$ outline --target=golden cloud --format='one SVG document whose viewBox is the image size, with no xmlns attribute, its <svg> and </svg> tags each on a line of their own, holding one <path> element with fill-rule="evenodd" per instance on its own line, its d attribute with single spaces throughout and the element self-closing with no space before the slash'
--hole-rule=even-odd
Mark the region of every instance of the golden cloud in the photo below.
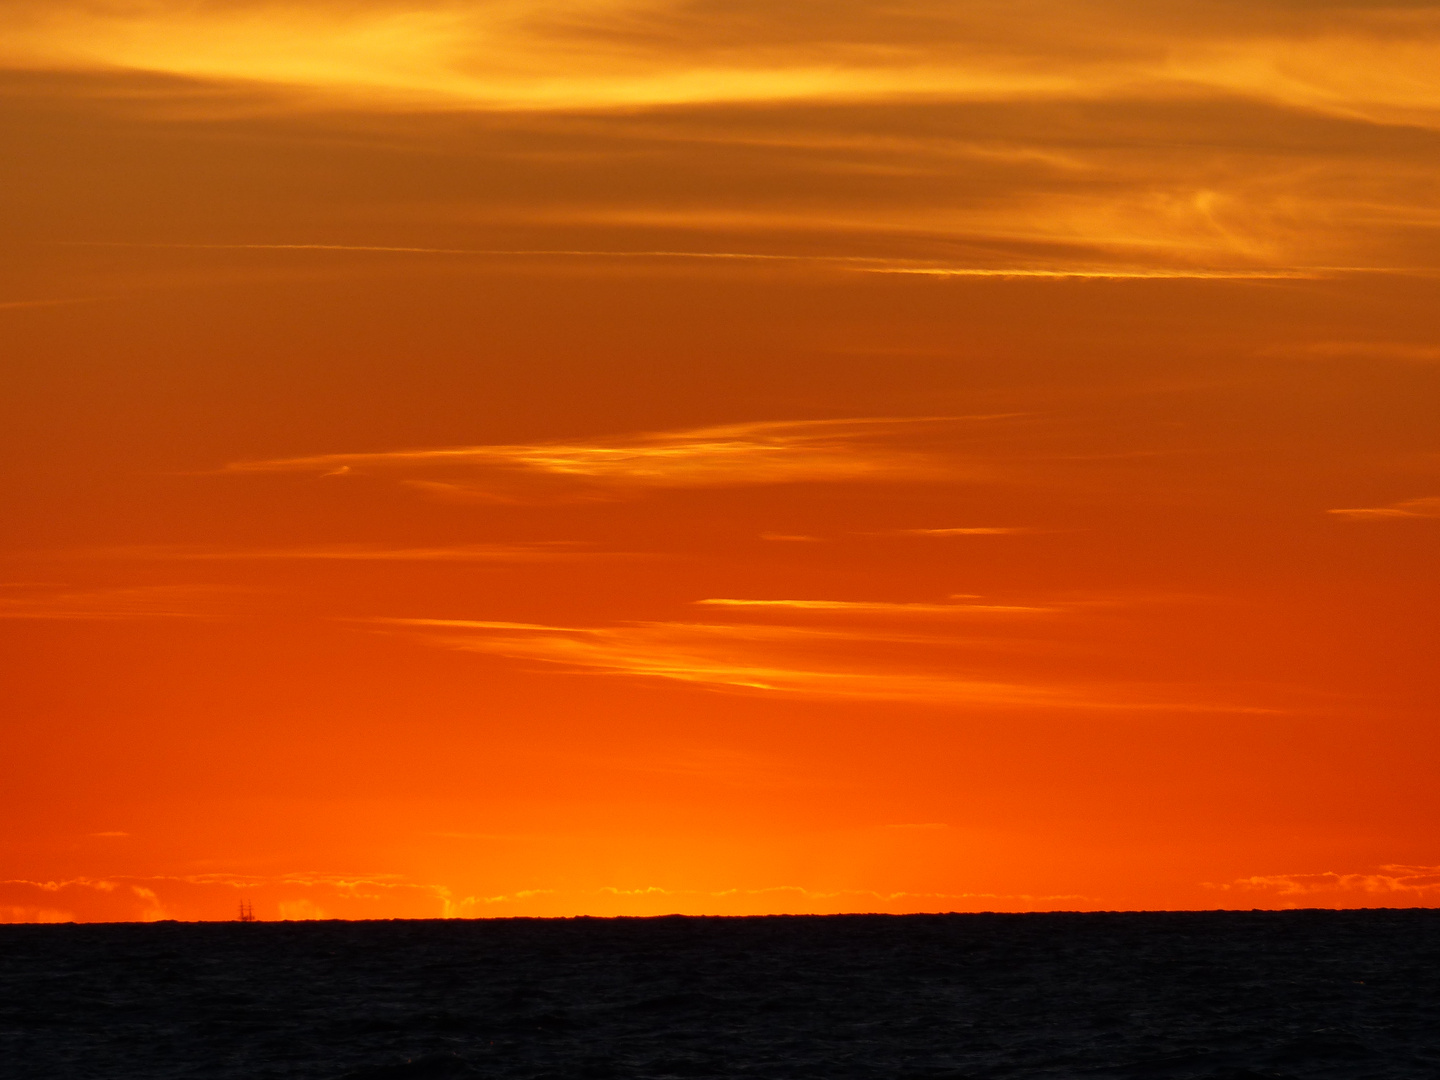
<svg viewBox="0 0 1440 1080">
<path fill-rule="evenodd" d="M 964 278 L 1304 279 L 1350 272 L 1434 272 L 1433 150 L 1427 130 L 1440 129 L 1440 15 L 1433 6 L 1306 3 L 1143 4 L 1136 0 L 1035 0 L 1031 3 L 841 0 L 824 6 L 702 0 L 200 0 L 15 0 L 0 11 L 0 65 L 106 76 L 110 90 L 86 88 L 143 111 L 170 94 L 189 116 L 294 109 L 348 132 L 395 111 L 392 148 L 435 137 L 406 130 L 409 110 L 463 115 L 467 153 L 485 155 L 484 125 L 526 127 L 548 145 L 529 162 L 500 146 L 472 187 L 477 197 L 404 208 L 403 217 L 559 233 L 556 243 L 489 255 L 721 261 Z M 483 256 L 481 247 L 409 245 L 387 228 L 361 238 L 330 226 L 316 236 L 254 236 L 253 250 Z M 616 169 L 644 159 L 646 174 L 607 190 L 553 168 L 561 160 L 593 161 L 606 138 L 624 141 Z M 528 169 L 543 170 L 544 183 L 525 183 Z M 497 192 L 494 175 L 515 179 Z"/>
<path fill-rule="evenodd" d="M 1293 4 L 1277 0 L 1250 5 L 1143 5 L 1130 0 L 1012 4 L 918 0 L 899 5 L 846 1 L 824 7 L 678 0 L 551 0 L 543 5 L 506 0 L 350 0 L 106 3 L 71 0 L 17 0 L 3 16 L 4 60 L 19 65 L 143 70 L 215 79 L 244 80 L 361 97 L 400 106 L 542 109 L 608 108 L 700 102 L 799 100 L 1095 98 L 1144 95 L 1243 94 L 1304 108 L 1388 122 L 1435 122 L 1440 110 L 1435 73 L 1440 52 L 1440 18 L 1429 8 L 1308 5 L 1303 19 Z"/>
<path fill-rule="evenodd" d="M 1321 872 L 1256 875 L 1221 884 L 1207 884 L 1207 888 L 1254 894 L 1267 894 L 1294 906 L 1311 906 L 1317 901 L 1364 906 L 1388 906 L 1397 903 L 1407 906 L 1434 901 L 1440 894 L 1440 866 L 1388 864 L 1373 872 Z"/>
<path fill-rule="evenodd" d="M 906 602 L 858 601 L 803 599 L 745 599 L 711 598 L 696 601 L 697 604 L 732 608 L 774 608 L 813 612 L 877 614 L 882 615 L 934 615 L 957 616 L 1002 613 L 1033 613 L 1057 610 L 1047 607 L 1008 605 Z"/>
<path fill-rule="evenodd" d="M 1329 514 L 1359 520 L 1385 520 L 1427 518 L 1440 518 L 1440 497 L 1423 497 L 1401 501 L 1386 506 L 1374 507 L 1332 509 L 1325 511 Z"/>
<path fill-rule="evenodd" d="M 579 442 L 490 445 L 342 454 L 232 463 L 224 471 L 243 474 L 298 473 L 343 479 L 366 474 L 389 475 L 429 493 L 452 498 L 516 501 L 597 497 L 649 489 L 829 482 L 928 480 L 965 473 L 965 468 L 915 444 L 946 421 L 929 418 L 865 418 L 839 420 L 761 422 Z"/>
<path fill-rule="evenodd" d="M 1003 681 L 957 670 L 954 654 L 968 643 L 945 635 L 905 633 L 869 627 L 845 628 L 765 624 L 635 623 L 604 627 L 574 627 L 480 620 L 408 618 L 368 619 L 374 625 L 413 628 L 439 646 L 550 665 L 575 673 L 676 681 L 715 690 L 764 693 L 808 698 L 956 706 L 1266 712 L 1270 710 L 1161 700 L 1151 690 Z M 933 654 L 928 662 L 909 657 L 888 662 L 846 652 L 846 644 L 916 646 Z M 824 601 L 808 610 L 916 614 L 911 605 L 852 605 Z M 917 605 L 926 615 L 945 605 Z"/>
</svg>

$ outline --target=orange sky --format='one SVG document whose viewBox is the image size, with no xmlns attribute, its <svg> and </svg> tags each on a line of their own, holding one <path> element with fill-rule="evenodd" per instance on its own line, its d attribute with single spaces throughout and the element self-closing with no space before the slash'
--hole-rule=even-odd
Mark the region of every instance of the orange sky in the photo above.
<svg viewBox="0 0 1440 1080">
<path fill-rule="evenodd" d="M 941 0 L 802 2 L 299 0 L 11 0 L 0 13 L 0 350 L 0 637 L 4 660 L 0 773 L 0 921 L 231 918 L 241 897 L 263 918 L 1419 905 L 1440 901 L 1435 663 L 1440 576 L 1440 4 L 1279 0 Z"/>
</svg>

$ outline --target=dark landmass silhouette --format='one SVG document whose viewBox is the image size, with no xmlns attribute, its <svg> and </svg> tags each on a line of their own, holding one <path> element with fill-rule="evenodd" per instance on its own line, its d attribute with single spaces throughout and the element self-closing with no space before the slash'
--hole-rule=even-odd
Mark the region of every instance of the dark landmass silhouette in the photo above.
<svg viewBox="0 0 1440 1080">
<path fill-rule="evenodd" d="M 1428 1078 L 1440 1077 L 1440 910 L 1032 914 L 611 919 L 0 926 L 0 1074 L 17 1080 L 167 1078 L 365 1080 L 692 1078 L 915 1078 L 1095 1078 L 1185 1080 Z"/>
</svg>

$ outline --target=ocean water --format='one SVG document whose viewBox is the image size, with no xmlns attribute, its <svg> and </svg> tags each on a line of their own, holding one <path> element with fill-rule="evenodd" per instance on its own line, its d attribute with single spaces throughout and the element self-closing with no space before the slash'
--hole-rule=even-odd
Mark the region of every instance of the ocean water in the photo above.
<svg viewBox="0 0 1440 1080">
<path fill-rule="evenodd" d="M 431 1078 L 944 1078 L 1295 1078 L 1440 1077 L 1440 910 L 878 916 L 0 926 L 0 1076 L 7 1078 L 315 1078 L 319 1080 L 427 1080 Z"/>
</svg>

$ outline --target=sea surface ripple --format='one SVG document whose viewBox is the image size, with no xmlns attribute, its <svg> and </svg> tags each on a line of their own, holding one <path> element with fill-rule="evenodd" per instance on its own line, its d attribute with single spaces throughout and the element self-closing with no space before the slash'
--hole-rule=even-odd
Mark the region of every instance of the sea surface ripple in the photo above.
<svg viewBox="0 0 1440 1080">
<path fill-rule="evenodd" d="M 1361 911 L 787 916 L 740 918 L 569 919 L 0 926 L 0 1074 L 17 1080 L 167 1078 L 364 1080 L 700 1078 L 960 1080 L 964 1078 L 1119 1078 L 1181 1080 L 1440 1078 L 1440 910 Z"/>
</svg>

